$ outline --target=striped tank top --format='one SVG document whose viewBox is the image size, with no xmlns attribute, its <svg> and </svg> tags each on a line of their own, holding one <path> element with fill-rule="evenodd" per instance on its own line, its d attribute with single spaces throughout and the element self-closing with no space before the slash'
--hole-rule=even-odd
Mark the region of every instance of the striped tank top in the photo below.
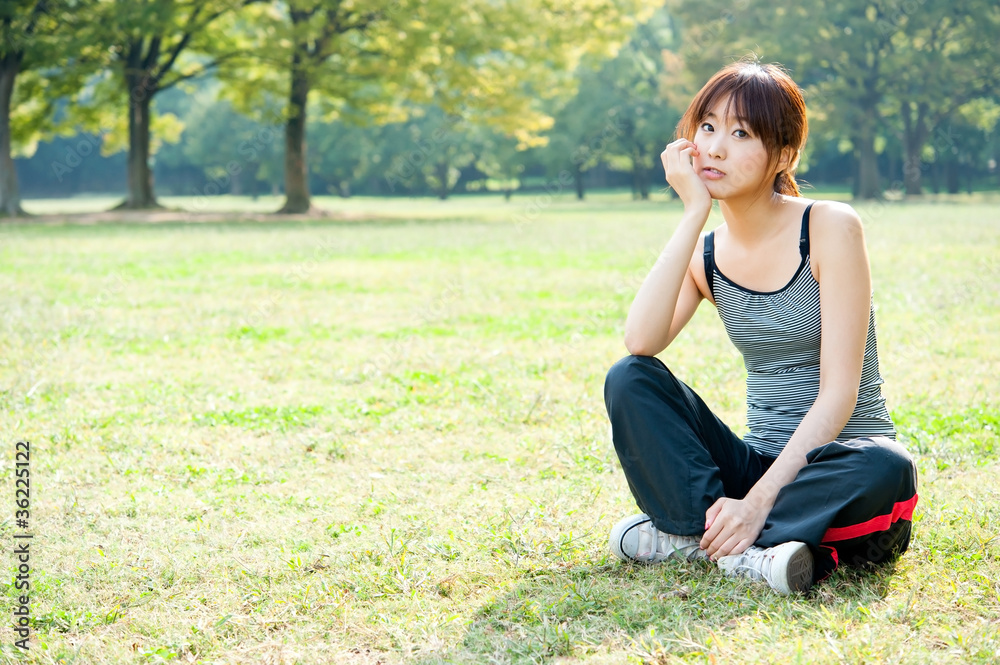
<svg viewBox="0 0 1000 665">
<path fill-rule="evenodd" d="M 809 223 L 810 203 L 803 214 L 799 247 L 801 259 L 798 269 L 788 284 L 774 292 L 759 292 L 741 287 L 719 271 L 714 260 L 714 230 L 705 237 L 704 259 L 707 282 L 730 340 L 742 354 L 747 372 L 746 400 L 748 433 L 743 440 L 758 452 L 772 456 L 779 454 L 817 398 L 819 389 L 821 328 L 820 286 L 811 272 L 809 250 Z M 881 393 L 882 380 L 878 363 L 873 302 L 870 306 L 868 331 L 857 402 L 853 413 L 836 441 L 844 441 L 865 436 L 883 435 L 895 439 L 895 430 Z"/>
</svg>

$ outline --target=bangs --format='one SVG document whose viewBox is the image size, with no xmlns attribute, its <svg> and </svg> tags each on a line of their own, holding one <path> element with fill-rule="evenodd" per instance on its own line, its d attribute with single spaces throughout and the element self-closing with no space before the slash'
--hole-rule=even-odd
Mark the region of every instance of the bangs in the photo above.
<svg viewBox="0 0 1000 665">
<path fill-rule="evenodd" d="M 699 126 L 718 104 L 725 99 L 724 118 L 735 119 L 746 127 L 752 136 L 761 140 L 773 164 L 779 160 L 781 149 L 789 146 L 798 151 L 805 142 L 806 126 L 804 101 L 797 85 L 778 66 L 741 62 L 725 68 L 716 74 L 699 92 L 688 108 L 677 128 L 678 137 L 692 140 Z"/>
</svg>

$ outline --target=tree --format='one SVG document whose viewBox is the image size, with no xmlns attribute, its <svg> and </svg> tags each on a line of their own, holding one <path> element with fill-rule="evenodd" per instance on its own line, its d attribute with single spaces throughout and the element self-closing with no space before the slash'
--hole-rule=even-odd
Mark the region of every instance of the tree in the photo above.
<svg viewBox="0 0 1000 665">
<path fill-rule="evenodd" d="M 376 148 L 378 141 L 378 128 L 350 126 L 342 122 L 332 122 L 315 124 L 310 142 L 313 147 L 308 156 L 310 170 L 323 184 L 326 191 L 344 198 L 350 197 L 360 181 L 381 162 Z"/>
<path fill-rule="evenodd" d="M 622 127 L 614 116 L 607 102 L 607 92 L 603 87 L 597 71 L 589 64 L 578 69 L 579 84 L 577 94 L 556 112 L 553 129 L 546 134 L 547 144 L 537 152 L 549 175 L 556 182 L 571 181 L 578 200 L 585 199 L 585 174 L 606 159 L 608 151 L 622 131 Z"/>
<path fill-rule="evenodd" d="M 0 216 L 24 215 L 13 157 L 16 145 L 24 146 L 27 153 L 31 153 L 40 136 L 52 131 L 55 106 L 59 98 L 81 82 L 76 78 L 44 76 L 49 70 L 72 56 L 75 50 L 89 48 L 73 38 L 77 14 L 86 11 L 88 3 L 56 0 L 9 0 L 0 4 Z"/>
<path fill-rule="evenodd" d="M 834 4 L 813 0 L 743 0 L 735 5 L 718 0 L 689 3 L 670 0 L 670 5 L 684 21 L 684 55 L 706 78 L 734 52 L 756 50 L 765 61 L 778 60 L 790 67 L 797 82 L 805 89 L 812 120 L 825 132 L 847 139 L 856 159 L 855 196 L 872 199 L 881 195 L 877 163 L 878 147 L 892 129 L 890 122 L 898 116 L 902 122 L 903 145 L 908 157 L 904 169 L 907 189 L 911 194 L 920 190 L 920 157 L 931 128 L 971 99 L 982 95 L 998 82 L 998 56 L 992 40 L 1000 26 L 1000 8 L 986 0 L 977 0 L 958 6 L 946 0 L 922 0 L 906 4 L 891 0 L 845 0 Z"/>
<path fill-rule="evenodd" d="M 476 155 L 475 168 L 486 177 L 482 183 L 477 183 L 476 187 L 490 191 L 501 191 L 508 202 L 514 193 L 520 186 L 520 178 L 525 168 L 525 151 L 515 139 L 495 130 L 483 127 L 473 128 L 473 139 Z"/>
<path fill-rule="evenodd" d="M 933 161 L 933 185 L 935 193 L 939 191 L 943 177 L 945 190 L 953 195 L 960 192 L 963 175 L 966 191 L 972 192 L 976 174 L 985 172 L 995 146 L 991 140 L 1000 121 L 1000 105 L 990 98 L 978 98 L 960 107 L 944 122 L 934 128 L 921 156 L 924 161 Z"/>
<path fill-rule="evenodd" d="M 613 169 L 631 173 L 633 198 L 648 199 L 651 180 L 650 174 L 664 145 L 671 140 L 674 129 L 682 114 L 669 103 L 670 94 L 664 89 L 673 83 L 666 66 L 671 54 L 667 50 L 673 40 L 672 24 L 666 12 L 661 10 L 655 14 L 650 21 L 639 26 L 617 57 L 605 64 L 599 76 L 601 88 L 612 105 L 607 113 L 620 129 L 605 161 Z"/>
<path fill-rule="evenodd" d="M 0 43 L 0 214 L 10 216 L 25 215 L 21 207 L 16 173 L 12 159 L 11 106 L 16 79 L 22 68 L 31 37 L 35 34 L 39 19 L 45 15 L 45 4 L 43 0 L 38 1 L 5 3 L 0 10 L 0 33 L 3 39 Z"/>
<path fill-rule="evenodd" d="M 235 53 L 235 47 L 227 32 L 210 30 L 220 18 L 235 12 L 253 0 L 101 0 L 88 24 L 87 37 L 90 42 L 104 45 L 104 65 L 110 70 L 77 102 L 75 118 L 86 126 L 105 129 L 118 124 L 121 94 L 125 94 L 124 134 L 127 138 L 128 158 L 127 176 L 128 194 L 119 207 L 134 209 L 158 207 L 155 197 L 150 160 L 157 146 L 152 139 L 156 126 L 153 114 L 153 102 L 156 95 L 184 81 L 204 74 Z M 174 117 L 162 118 L 160 127 L 178 138 L 182 127 Z M 104 146 L 106 150 L 116 147 L 112 136 L 112 144 Z"/>
<path fill-rule="evenodd" d="M 830 4 L 816 0 L 744 0 L 736 5 L 720 0 L 704 0 L 698 3 L 683 3 L 679 0 L 670 0 L 669 5 L 683 21 L 682 54 L 702 82 L 737 54 L 756 52 L 766 61 L 779 61 L 789 67 L 798 84 L 806 89 L 806 99 L 815 120 L 835 126 L 834 132 L 849 139 L 856 162 L 855 195 L 861 198 L 878 198 L 881 194 L 877 161 L 876 142 L 881 124 L 880 107 L 884 101 L 884 63 L 890 52 L 890 36 L 879 22 L 884 21 L 887 2 L 880 0 L 851 0 Z"/>
<path fill-rule="evenodd" d="M 663 145 L 670 140 L 681 114 L 675 110 L 674 101 L 681 98 L 686 105 L 684 94 L 677 95 L 676 72 L 668 71 L 668 63 L 675 63 L 667 49 L 673 40 L 673 28 L 666 12 L 659 10 L 645 23 L 638 26 L 615 57 L 598 63 L 588 63 L 578 70 L 579 90 L 575 97 L 556 113 L 556 123 L 547 136 L 550 144 L 541 152 L 551 174 L 564 172 L 572 178 L 578 199 L 584 198 L 584 174 L 601 163 L 606 164 L 610 169 L 630 173 L 634 197 L 648 199 L 652 179 L 651 174 Z"/>
<path fill-rule="evenodd" d="M 1000 56 L 993 42 L 1000 29 L 1000 7 L 991 2 L 968 2 L 960 12 L 950 0 L 922 0 L 918 11 L 902 11 L 881 25 L 883 30 L 891 33 L 892 55 L 885 84 L 902 120 L 902 139 L 904 150 L 904 182 L 906 196 L 922 194 L 923 152 L 933 129 L 940 126 L 970 101 L 988 96 L 1000 85 Z"/>
<path fill-rule="evenodd" d="M 544 99 L 571 91 L 570 72 L 583 53 L 612 51 L 635 22 L 651 12 L 641 0 L 599 0 L 582 6 L 570 0 L 469 0 L 457 6 L 449 0 L 371 0 L 362 4 L 343 0 L 290 0 L 278 6 L 256 7 L 244 28 L 257 56 L 228 77 L 242 108 L 251 109 L 258 94 L 286 90 L 285 201 L 281 212 L 308 212 L 311 202 L 307 176 L 306 133 L 310 93 L 320 92 L 319 112 L 327 119 L 398 121 L 404 112 L 403 103 L 438 105 L 446 114 L 477 115 L 485 124 L 506 131 L 527 144 L 552 122 L 540 109 Z M 452 168 L 443 166 L 436 177 L 445 188 Z"/>
<path fill-rule="evenodd" d="M 163 147 L 157 154 L 157 170 L 170 169 L 180 173 L 196 171 L 196 180 L 185 184 L 182 192 L 199 197 L 211 196 L 226 192 L 237 195 L 247 192 L 257 195 L 259 181 L 267 181 L 269 172 L 280 174 L 280 126 L 261 124 L 236 111 L 228 100 L 217 98 L 220 86 L 216 79 L 203 80 L 197 90 L 183 94 L 164 93 L 160 99 L 163 110 L 177 112 L 184 129 L 177 144 Z"/>
<path fill-rule="evenodd" d="M 411 112 L 412 120 L 406 124 L 408 136 L 393 159 L 386 174 L 387 180 L 404 176 L 411 171 L 419 173 L 419 180 L 427 184 L 439 199 L 446 200 L 458 182 L 462 170 L 475 162 L 477 149 L 475 130 L 468 125 L 463 117 L 445 113 L 439 106 L 419 107 L 415 112 Z"/>
</svg>

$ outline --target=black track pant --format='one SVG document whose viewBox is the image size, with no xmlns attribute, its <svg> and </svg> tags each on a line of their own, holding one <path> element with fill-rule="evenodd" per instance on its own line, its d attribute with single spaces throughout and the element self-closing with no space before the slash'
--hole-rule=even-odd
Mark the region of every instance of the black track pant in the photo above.
<svg viewBox="0 0 1000 665">
<path fill-rule="evenodd" d="M 776 459 L 753 450 L 730 430 L 687 385 L 678 380 L 660 360 L 645 356 L 629 356 L 616 363 L 606 376 L 605 397 L 615 448 L 637 504 L 659 530 L 680 535 L 702 535 L 707 510 L 720 496 L 742 499 Z M 912 512 L 917 501 L 917 474 L 910 456 L 902 446 L 887 437 L 879 436 L 825 444 L 807 453 L 807 463 L 793 481 L 780 490 L 755 545 L 769 547 L 790 541 L 805 542 L 816 557 L 816 580 L 826 577 L 841 563 L 857 565 L 890 561 L 907 549 L 910 537 Z"/>
</svg>

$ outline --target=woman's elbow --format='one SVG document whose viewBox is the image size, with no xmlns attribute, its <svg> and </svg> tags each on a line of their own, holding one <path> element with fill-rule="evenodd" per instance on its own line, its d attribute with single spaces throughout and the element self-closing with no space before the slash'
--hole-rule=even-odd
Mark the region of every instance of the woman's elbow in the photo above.
<svg viewBox="0 0 1000 665">
<path fill-rule="evenodd" d="M 641 335 L 626 331 L 624 338 L 624 343 L 627 350 L 632 356 L 654 356 L 666 347 L 657 345 L 655 341 L 646 336 Z"/>
<path fill-rule="evenodd" d="M 843 427 L 852 416 L 858 401 L 858 390 L 842 389 L 837 390 L 829 389 L 827 390 L 822 390 L 817 400 L 825 405 L 824 411 L 827 412 L 831 421 Z"/>
</svg>

